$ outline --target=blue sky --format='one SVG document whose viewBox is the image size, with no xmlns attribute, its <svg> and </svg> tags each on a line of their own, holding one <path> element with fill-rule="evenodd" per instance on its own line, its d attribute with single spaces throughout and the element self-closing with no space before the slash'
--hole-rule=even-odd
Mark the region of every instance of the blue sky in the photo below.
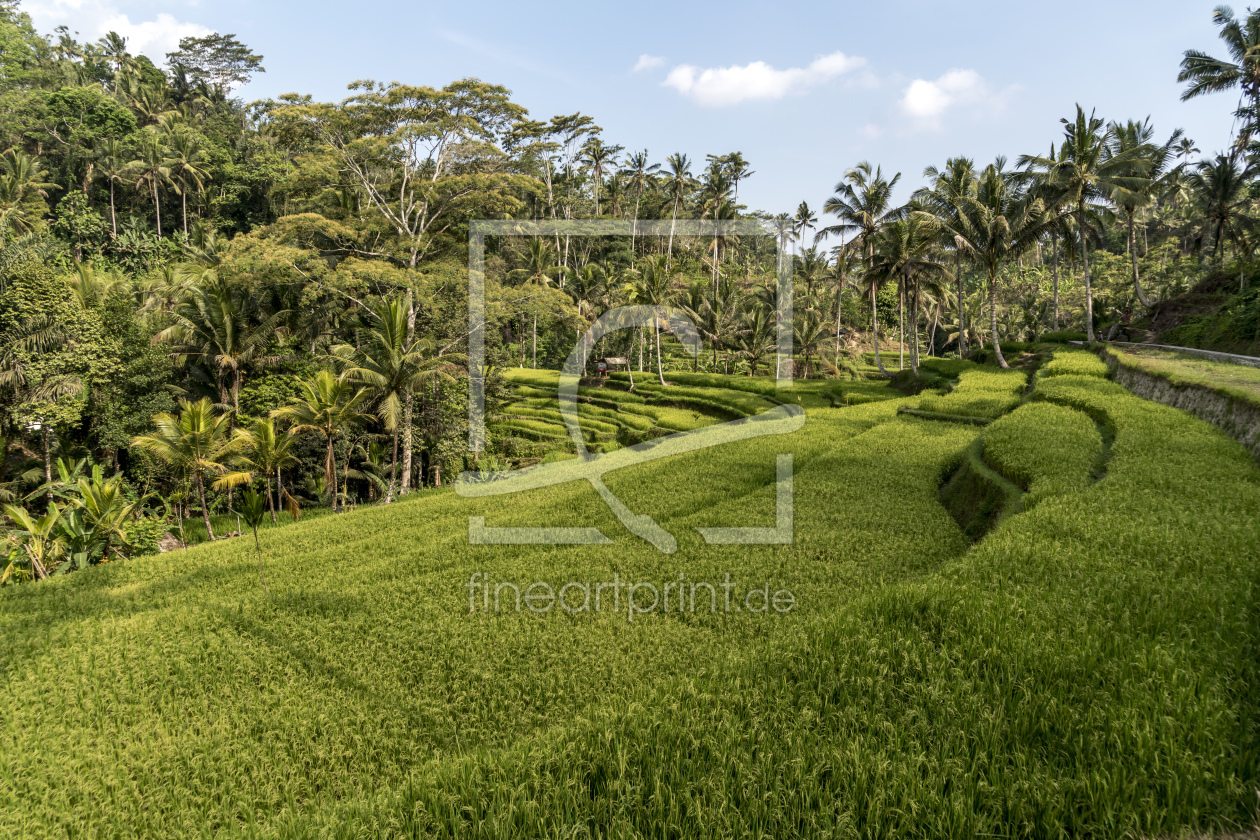
<svg viewBox="0 0 1260 840">
<path fill-rule="evenodd" d="M 251 100 L 298 90 L 328 100 L 343 98 L 347 82 L 369 78 L 439 86 L 467 75 L 507 86 L 536 119 L 582 110 L 604 128 L 605 141 L 648 151 L 658 162 L 677 150 L 702 164 L 705 153 L 743 152 L 756 174 L 741 186 L 741 203 L 772 212 L 793 210 L 804 199 L 817 211 L 845 170 L 864 158 L 903 175 L 901 197 L 920 184 L 923 167 L 963 153 L 984 164 L 999 154 L 1041 153 L 1060 137 L 1059 117 L 1071 115 L 1076 101 L 1111 120 L 1151 116 L 1161 137 L 1181 126 L 1205 153 L 1222 149 L 1229 141 L 1234 97 L 1225 93 L 1182 104 L 1175 79 L 1182 51 L 1192 47 L 1223 55 L 1211 18 L 1213 0 L 1092 0 L 1037 4 L 983 0 L 908 0 L 880 3 L 558 3 L 294 2 L 99 0 L 26 0 L 23 5 L 43 33 L 63 22 L 90 40 L 114 28 L 158 62 L 182 35 L 230 31 L 266 58 L 267 72 L 237 94 Z"/>
</svg>

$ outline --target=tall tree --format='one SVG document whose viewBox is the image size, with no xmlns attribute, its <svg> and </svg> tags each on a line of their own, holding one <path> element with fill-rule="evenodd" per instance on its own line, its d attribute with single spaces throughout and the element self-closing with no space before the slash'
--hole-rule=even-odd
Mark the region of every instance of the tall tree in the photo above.
<svg viewBox="0 0 1260 840">
<path fill-rule="evenodd" d="M 990 335 L 996 359 L 1002 368 L 1009 367 L 1000 349 L 997 322 L 997 281 L 999 270 L 1004 263 L 1017 257 L 1035 244 L 1052 220 L 1041 198 L 1020 188 L 1023 181 L 1019 174 L 1005 171 L 1005 159 L 999 158 L 979 175 L 974 195 L 964 195 L 957 202 L 957 213 L 940 221 L 953 237 L 957 247 L 986 274 L 990 314 Z"/>
<path fill-rule="evenodd" d="M 339 510 L 334 443 L 338 434 L 343 433 L 369 418 L 359 409 L 369 396 L 366 388 L 355 389 L 350 381 L 337 377 L 331 370 L 320 370 L 312 379 L 302 382 L 302 396 L 291 398 L 289 404 L 271 412 L 271 417 L 293 423 L 291 432 L 315 431 L 325 439 L 324 482 L 325 492 L 330 494 L 333 511 Z"/>
<path fill-rule="evenodd" d="M 1087 232 L 1096 218 L 1107 211 L 1112 198 L 1121 190 L 1132 192 L 1141 189 L 1143 181 L 1141 152 L 1135 148 L 1116 153 L 1110 146 L 1111 134 L 1104 126 L 1104 121 L 1091 113 L 1087 117 L 1078 103 L 1074 120 L 1062 119 L 1066 131 L 1058 158 L 1022 155 L 1018 163 L 1037 178 L 1041 196 L 1049 203 L 1068 205 L 1075 215 L 1080 257 L 1083 265 L 1086 299 L 1086 330 L 1089 341 L 1095 341 L 1092 280 L 1087 239 Z"/>
<path fill-rule="evenodd" d="M 1111 141 L 1110 154 L 1117 157 L 1134 151 L 1133 183 L 1128 186 L 1116 186 L 1110 198 L 1126 220 L 1128 250 L 1130 258 L 1134 292 L 1142 306 L 1147 308 L 1151 306 L 1141 286 L 1137 250 L 1136 217 L 1139 211 L 1152 205 L 1165 185 L 1165 178 L 1170 164 L 1174 159 L 1174 148 L 1184 132 L 1177 129 L 1165 144 L 1154 143 L 1154 129 L 1148 118 L 1141 122 L 1129 120 L 1126 124 L 1112 123 L 1110 127 Z"/>
<path fill-rule="evenodd" d="M 407 340 L 405 304 L 400 300 L 381 301 L 366 314 L 355 332 L 355 343 L 335 345 L 331 352 L 343 369 L 341 376 L 351 382 L 365 386 L 376 415 L 392 438 L 392 456 L 389 482 L 385 503 L 393 502 L 396 484 L 400 428 L 404 415 L 405 395 L 425 384 L 438 379 L 452 381 L 463 356 L 432 356 L 433 344 L 425 339 Z"/>
<path fill-rule="evenodd" d="M 833 195 L 826 200 L 822 212 L 837 216 L 838 223 L 821 229 L 817 234 L 818 238 L 834 235 L 855 235 L 848 245 L 860 254 L 869 271 L 874 259 L 874 235 L 886 225 L 903 217 L 907 211 L 905 207 L 893 207 L 892 192 L 902 175 L 898 172 L 889 180 L 882 175 L 882 169 L 864 161 L 846 173 L 843 180 L 836 184 Z M 877 302 L 878 283 L 868 283 L 872 312 L 872 325 L 876 364 L 881 372 L 887 374 L 880 359 Z"/>
<path fill-rule="evenodd" d="M 151 434 L 134 437 L 132 445 L 149 452 L 192 479 L 196 487 L 208 536 L 211 540 L 215 539 L 205 495 L 205 475 L 210 474 L 223 474 L 227 469 L 225 462 L 231 451 L 231 442 L 228 435 L 230 420 L 228 415 L 216 415 L 214 406 L 207 397 L 197 402 L 181 400 L 178 416 L 165 413 L 154 416 L 155 431 Z"/>
<path fill-rule="evenodd" d="M 1219 37 L 1223 41 L 1232 60 L 1218 59 L 1198 50 L 1185 50 L 1177 82 L 1189 82 L 1181 97 L 1185 101 L 1206 94 L 1239 88 L 1241 95 L 1236 115 L 1241 120 L 1239 147 L 1244 146 L 1255 130 L 1260 116 L 1260 10 L 1248 9 L 1245 19 L 1239 19 L 1229 6 L 1220 5 L 1213 12 L 1213 23 L 1220 28 Z"/>
</svg>

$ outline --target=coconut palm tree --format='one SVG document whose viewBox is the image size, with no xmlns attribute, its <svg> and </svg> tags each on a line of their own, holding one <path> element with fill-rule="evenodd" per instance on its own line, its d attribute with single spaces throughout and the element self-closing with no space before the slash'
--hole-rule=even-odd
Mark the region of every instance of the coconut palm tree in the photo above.
<svg viewBox="0 0 1260 840">
<path fill-rule="evenodd" d="M 291 432 L 314 431 L 323 436 L 327 445 L 324 466 L 324 490 L 331 494 L 331 504 L 335 513 L 338 509 L 336 466 L 334 455 L 334 441 L 338 435 L 367 420 L 368 416 L 359 410 L 362 404 L 368 400 L 368 388 L 354 388 L 349 380 L 337 377 L 331 370 L 321 370 L 313 378 L 301 383 L 302 396 L 291 398 L 289 404 L 272 411 L 269 416 L 294 423 Z"/>
<path fill-rule="evenodd" d="M 1213 252 L 1222 266 L 1224 262 L 1224 242 L 1229 241 L 1240 242 L 1245 235 L 1254 229 L 1256 222 L 1247 214 L 1249 170 L 1239 162 L 1237 155 L 1221 155 L 1201 162 L 1185 178 L 1191 191 L 1193 207 L 1203 220 L 1204 234 L 1211 237 Z"/>
<path fill-rule="evenodd" d="M 816 227 L 818 220 L 817 214 L 809 208 L 807 202 L 803 201 L 799 204 L 793 219 L 796 237 L 799 241 L 803 242 L 808 232 Z"/>
<path fill-rule="evenodd" d="M 172 175 L 179 180 L 178 190 L 181 196 L 184 234 L 188 234 L 189 230 L 187 208 L 187 196 L 190 181 L 200 193 L 204 188 L 204 182 L 209 176 L 208 170 L 204 169 L 205 155 L 203 148 L 192 133 L 186 129 L 173 131 L 169 136 L 169 154 L 166 161 Z"/>
<path fill-rule="evenodd" d="M 133 438 L 132 445 L 150 453 L 169 464 L 194 482 L 202 508 L 203 519 L 210 540 L 215 540 L 205 496 L 205 476 L 209 474 L 220 475 L 228 470 L 225 462 L 231 453 L 233 445 L 228 435 L 231 419 L 226 415 L 216 415 L 215 407 L 207 397 L 197 402 L 181 400 L 179 415 L 163 413 L 152 418 L 157 428 L 155 432 Z"/>
<path fill-rule="evenodd" d="M 260 316 L 261 303 L 245 289 L 227 284 L 214 277 L 209 283 L 188 285 L 171 313 L 176 322 L 157 333 L 152 341 L 170 344 L 178 362 L 182 364 L 189 358 L 198 359 L 215 373 L 221 404 L 230 404 L 234 415 L 239 412 L 239 397 L 246 365 L 272 363 L 276 359 L 264 355 L 289 311 L 283 310 Z"/>
<path fill-rule="evenodd" d="M 331 353 L 342 367 L 342 378 L 366 387 L 377 417 L 392 437 L 393 450 L 386 504 L 393 502 L 397 472 L 399 436 L 406 394 L 435 380 L 453 381 L 463 357 L 454 355 L 432 356 L 433 346 L 427 339 L 407 338 L 407 308 L 402 300 L 380 302 L 355 332 L 355 343 L 333 346 Z"/>
<path fill-rule="evenodd" d="M 1240 101 L 1236 115 L 1242 119 L 1238 146 L 1243 146 L 1254 131 L 1260 106 L 1260 10 L 1248 9 L 1246 18 L 1240 21 L 1230 7 L 1222 5 L 1213 10 L 1213 21 L 1220 29 L 1219 36 L 1224 43 L 1232 60 L 1218 59 L 1198 50 L 1185 50 L 1177 82 L 1189 82 L 1181 97 L 1185 101 L 1206 94 L 1240 88 Z"/>
<path fill-rule="evenodd" d="M 40 226 L 47 209 L 45 202 L 49 190 L 60 188 L 56 184 L 43 180 L 47 177 L 38 159 L 14 149 L 7 149 L 0 157 L 0 232 L 21 236 L 32 233 Z"/>
<path fill-rule="evenodd" d="M 629 185 L 634 190 L 635 198 L 635 204 L 634 217 L 632 225 L 631 256 L 633 265 L 635 239 L 637 235 L 637 224 L 641 199 L 644 191 L 660 168 L 660 164 L 651 163 L 646 149 L 641 152 L 632 153 L 626 161 L 626 168 L 622 171 L 629 179 Z"/>
<path fill-rule="evenodd" d="M 579 159 L 590 167 L 594 180 L 595 217 L 600 216 L 600 190 L 605 170 L 616 166 L 617 157 L 624 147 L 620 146 L 608 146 L 597 136 L 589 139 L 584 146 Z"/>
<path fill-rule="evenodd" d="M 904 207 L 892 207 L 892 192 L 901 177 L 900 172 L 887 180 L 882 174 L 882 169 L 863 161 L 845 174 L 844 179 L 835 186 L 833 195 L 826 200 L 822 212 L 838 216 L 838 223 L 819 230 L 816 240 L 832 235 L 854 235 L 848 246 L 860 254 L 868 269 L 874 260 L 873 241 L 875 234 L 886 225 L 903 217 L 908 210 Z M 876 363 L 881 373 L 886 373 L 879 355 L 878 316 L 876 302 L 879 282 L 868 282 L 872 311 L 872 325 Z"/>
<path fill-rule="evenodd" d="M 763 306 L 753 305 L 746 310 L 736 337 L 735 346 L 740 355 L 749 363 L 750 369 L 749 376 L 756 376 L 757 369 L 762 359 L 777 353 L 777 323 L 771 310 Z"/>
<path fill-rule="evenodd" d="M 666 173 L 667 193 L 672 202 L 671 226 L 668 244 L 668 262 L 672 267 L 672 246 L 677 216 L 681 205 L 694 187 L 694 179 L 691 172 L 691 163 L 687 155 L 679 153 L 674 153 L 667 158 L 668 173 Z"/>
<path fill-rule="evenodd" d="M 1135 294 L 1143 307 L 1151 307 L 1141 286 L 1137 253 L 1136 216 L 1139 211 L 1155 202 L 1159 192 L 1165 188 L 1165 178 L 1170 164 L 1174 159 L 1174 145 L 1181 139 L 1183 132 L 1178 128 L 1164 145 L 1153 143 L 1154 129 L 1148 118 L 1143 122 L 1129 120 L 1126 124 L 1111 123 L 1111 155 L 1122 155 L 1135 150 L 1140 161 L 1133 171 L 1137 182 L 1130 187 L 1116 186 L 1110 198 L 1127 222 L 1127 245 L 1129 252 Z"/>
<path fill-rule="evenodd" d="M 131 177 L 138 189 L 148 188 L 154 203 L 157 235 L 161 237 L 160 187 L 172 184 L 171 172 L 166 149 L 162 136 L 153 130 L 149 129 L 139 133 L 140 140 L 137 158 L 126 165 L 125 170 Z"/>
<path fill-rule="evenodd" d="M 898 282 L 903 312 L 907 295 L 911 297 L 911 320 L 916 336 L 911 353 L 911 368 L 918 375 L 918 331 L 920 288 L 923 282 L 939 282 L 946 279 L 953 279 L 948 270 L 937 258 L 940 239 L 940 221 L 928 213 L 919 211 L 888 224 L 876 235 L 874 260 L 869 273 L 872 283 L 884 280 Z M 902 334 L 904 343 L 905 324 L 903 313 Z"/>
<path fill-rule="evenodd" d="M 1066 129 L 1059 156 L 1054 158 L 1024 155 L 1019 158 L 1019 166 L 1027 170 L 1037 183 L 1041 197 L 1048 204 L 1065 204 L 1075 214 L 1080 256 L 1083 265 L 1086 297 L 1086 330 L 1090 342 L 1094 341 L 1092 280 L 1086 236 L 1091 222 L 1106 211 L 1113 197 L 1121 190 L 1132 192 L 1142 188 L 1144 166 L 1141 150 L 1133 149 L 1117 152 L 1111 146 L 1111 132 L 1104 127 L 1104 121 L 1092 113 L 1087 117 L 1078 103 L 1074 120 L 1061 119 Z"/>
<path fill-rule="evenodd" d="M 663 260 L 659 255 L 654 258 L 646 260 L 628 285 L 625 292 L 627 299 L 634 303 L 653 306 L 668 306 L 674 296 L 670 265 L 667 257 Z M 653 318 L 653 331 L 657 365 L 658 377 L 662 386 L 666 384 L 663 374 L 663 367 L 660 344 L 660 324 L 658 318 Z"/>
<path fill-rule="evenodd" d="M 827 320 L 820 311 L 812 307 L 807 307 L 795 312 L 793 327 L 794 347 L 805 356 L 805 377 L 809 378 L 813 375 L 812 357 L 820 354 L 825 341 L 830 337 Z"/>
<path fill-rule="evenodd" d="M 829 268 L 826 257 L 815 245 L 804 249 L 796 266 L 796 276 L 806 284 L 806 295 L 813 295 L 814 285 L 825 279 L 829 273 Z"/>
<path fill-rule="evenodd" d="M 1024 180 L 1019 173 L 1005 172 L 1005 158 L 999 158 L 979 175 L 974 196 L 963 196 L 957 203 L 957 214 L 951 218 L 938 221 L 945 226 L 959 250 L 987 274 L 990 317 L 990 336 L 999 365 L 1004 368 L 1009 367 L 1000 350 L 996 306 L 997 275 L 1002 264 L 1017 257 L 1033 245 L 1054 220 L 1039 197 L 1020 188 Z"/>
<path fill-rule="evenodd" d="M 297 439 L 292 433 L 282 433 L 277 431 L 274 418 L 257 419 L 249 429 L 239 429 L 235 432 L 232 449 L 236 454 L 234 464 L 248 469 L 226 473 L 214 483 L 214 489 L 230 488 L 253 481 L 256 474 L 261 474 L 264 480 L 267 503 L 273 524 L 277 521 L 276 512 L 283 488 L 280 482 L 280 472 L 283 467 L 297 464 L 298 460 L 292 451 Z M 277 495 L 272 497 L 271 480 L 274 475 L 277 482 Z"/>
<path fill-rule="evenodd" d="M 974 196 L 977 182 L 974 162 L 971 158 L 958 157 L 947 159 L 943 170 L 931 165 L 925 169 L 924 174 L 930 185 L 915 192 L 914 201 L 941 221 L 952 219 L 957 215 L 958 202 L 967 196 Z M 945 249 L 954 251 L 955 260 L 956 301 L 959 307 L 958 316 L 960 326 L 964 323 L 963 301 L 962 250 L 956 247 L 945 224 L 939 227 L 942 234 L 941 244 Z M 966 333 L 960 328 L 959 335 L 959 354 L 962 359 L 967 354 Z"/>
<path fill-rule="evenodd" d="M 111 236 L 117 238 L 117 226 L 115 204 L 115 188 L 117 184 L 123 182 L 127 174 L 127 163 L 125 149 L 122 141 L 114 138 L 106 138 L 99 141 L 96 159 L 96 171 L 100 177 L 104 178 L 109 185 Z"/>
</svg>

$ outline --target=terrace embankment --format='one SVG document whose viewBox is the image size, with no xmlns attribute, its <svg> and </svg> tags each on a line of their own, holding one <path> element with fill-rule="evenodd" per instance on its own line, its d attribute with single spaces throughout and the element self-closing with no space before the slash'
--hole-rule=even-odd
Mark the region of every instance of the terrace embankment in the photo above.
<svg viewBox="0 0 1260 840">
<path fill-rule="evenodd" d="M 1123 363 L 1116 354 L 1104 352 L 1104 359 L 1111 369 L 1113 379 L 1136 395 L 1175 408 L 1182 409 L 1218 427 L 1244 445 L 1256 459 L 1260 461 L 1260 406 L 1240 395 L 1231 394 L 1208 386 L 1182 380 L 1175 380 L 1137 366 Z"/>
</svg>

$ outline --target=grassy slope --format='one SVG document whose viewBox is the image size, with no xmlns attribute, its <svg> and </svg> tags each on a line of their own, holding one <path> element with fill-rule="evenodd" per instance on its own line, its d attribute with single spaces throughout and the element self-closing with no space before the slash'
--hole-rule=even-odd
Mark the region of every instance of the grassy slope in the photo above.
<svg viewBox="0 0 1260 840">
<path fill-rule="evenodd" d="M 1107 350 L 1120 363 L 1168 380 L 1176 384 L 1199 385 L 1229 396 L 1242 399 L 1260 407 L 1260 368 L 1225 362 L 1218 362 L 1184 353 L 1144 348 L 1119 348 L 1112 346 Z"/>
<path fill-rule="evenodd" d="M 626 536 L 588 487 L 558 487 L 511 499 L 462 500 L 448 493 L 263 534 L 273 601 L 262 597 L 249 545 L 239 540 L 6 591 L 0 598 L 5 679 L 0 744 L 0 834 L 34 836 L 55 831 L 101 836 L 238 831 L 263 836 L 375 836 L 408 832 L 469 836 L 591 834 L 923 836 L 1159 833 L 1250 818 L 1257 774 L 1254 564 L 1260 552 L 1260 475 L 1242 450 L 1212 428 L 1100 380 L 1067 375 L 1040 382 L 1037 395 L 1105 415 L 1117 433 L 1106 478 L 1010 519 L 973 550 L 934 498 L 938 481 L 978 432 L 975 428 L 895 416 L 907 398 L 839 409 L 811 408 L 805 429 L 789 437 L 755 440 L 609 474 L 607 483 L 634 511 L 650 513 L 680 538 L 680 553 L 668 558 Z M 693 614 L 644 617 L 470 614 L 465 584 L 474 570 L 498 580 L 688 579 L 771 583 L 795 591 L 799 606 L 787 617 Z M 690 526 L 772 524 L 774 453 L 795 453 L 796 543 L 772 548 L 706 547 Z M 619 543 L 605 548 L 468 547 L 467 516 L 486 515 L 489 525 L 598 524 Z"/>
</svg>

